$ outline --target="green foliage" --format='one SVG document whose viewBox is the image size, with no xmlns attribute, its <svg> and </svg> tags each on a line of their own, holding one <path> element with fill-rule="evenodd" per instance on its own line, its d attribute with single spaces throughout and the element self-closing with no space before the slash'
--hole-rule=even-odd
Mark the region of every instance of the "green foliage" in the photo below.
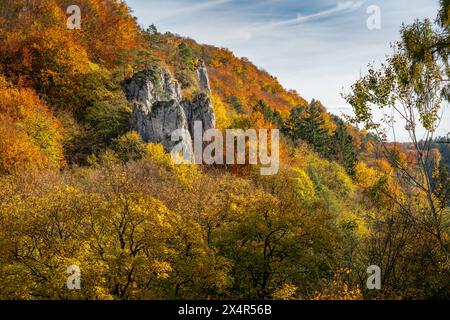
<svg viewBox="0 0 450 320">
<path fill-rule="evenodd" d="M 107 144 L 122 134 L 128 129 L 129 129 L 131 113 L 131 109 L 128 103 L 121 96 L 115 101 L 101 101 L 95 103 L 87 109 L 84 116 L 84 120 L 95 135 L 95 140 L 99 143 Z"/>
<path fill-rule="evenodd" d="M 292 175 L 291 179 L 294 184 L 294 189 L 298 196 L 303 201 L 313 200 L 315 197 L 315 190 L 314 185 L 307 173 L 303 170 L 299 168 L 292 168 Z"/>
<path fill-rule="evenodd" d="M 183 64 L 182 67 L 190 71 L 195 71 L 196 67 L 196 59 L 194 51 L 192 47 L 184 42 L 181 42 L 178 47 L 178 54 L 179 58 Z"/>
<path fill-rule="evenodd" d="M 230 103 L 233 107 L 238 113 L 242 113 L 243 111 L 243 107 L 242 103 L 239 98 L 239 97 L 233 95 L 230 99 Z"/>
<path fill-rule="evenodd" d="M 176 66 L 175 78 L 180 82 L 183 89 L 194 88 L 196 85 L 196 76 L 195 71 L 198 65 L 198 55 L 193 47 L 189 44 L 183 41 L 179 43 L 177 48 L 177 52 L 176 56 L 172 57 L 172 64 Z"/>
<path fill-rule="evenodd" d="M 277 125 L 281 125 L 282 121 L 282 119 L 280 113 L 276 110 L 274 110 L 268 106 L 264 100 L 259 100 L 257 104 L 254 108 L 254 110 L 259 111 L 261 112 L 266 120 Z"/>
<path fill-rule="evenodd" d="M 145 145 L 142 140 L 139 134 L 135 131 L 131 131 L 126 133 L 118 138 L 114 140 L 112 147 L 117 154 L 118 158 L 124 162 L 133 161 L 141 159 L 145 153 Z"/>
<path fill-rule="evenodd" d="M 330 130 L 325 120 L 325 112 L 320 103 L 313 100 L 308 107 L 299 107 L 292 109 L 289 117 L 283 121 L 277 114 L 271 115 L 272 120 L 282 124 L 282 132 L 290 138 L 296 144 L 300 141 L 306 142 L 314 148 L 321 156 L 331 160 L 335 160 L 345 167 L 346 171 L 351 175 L 354 175 L 354 168 L 358 159 L 356 150 L 353 142 L 353 138 L 348 131 L 344 122 L 340 118 L 335 117 L 331 120 L 332 124 L 337 126 L 332 135 L 330 135 Z"/>
<path fill-rule="evenodd" d="M 324 121 L 322 117 L 322 114 L 315 106 L 311 105 L 307 107 L 299 107 L 292 109 L 290 117 L 283 123 L 283 132 L 295 142 L 301 140 L 306 142 L 313 146 L 315 150 L 323 156 L 328 156 L 330 153 L 330 137 L 327 130 L 324 125 Z"/>
<path fill-rule="evenodd" d="M 396 44 L 395 51 L 380 68 L 371 67 L 367 74 L 353 85 L 351 93 L 345 96 L 354 109 L 355 117 L 351 120 L 356 124 L 362 124 L 366 129 L 371 130 L 378 136 L 380 154 L 387 160 L 373 160 L 376 169 L 366 168 L 361 164 L 357 164 L 359 180 L 377 213 L 372 219 L 369 242 L 373 243 L 369 256 L 378 258 L 380 267 L 385 269 L 385 286 L 402 297 L 432 297 L 436 298 L 449 296 L 448 286 L 442 285 L 442 282 L 448 283 L 450 249 L 449 236 L 448 186 L 445 168 L 439 165 L 440 157 L 438 149 L 432 149 L 434 141 L 433 136 L 439 124 L 444 101 L 449 99 L 448 90 L 449 73 L 448 64 L 448 32 L 445 21 L 448 10 L 448 1 L 443 1 L 439 24 L 433 25 L 429 20 L 417 21 L 401 29 L 402 40 Z M 387 143 L 387 133 L 398 135 L 396 131 L 400 126 L 395 123 L 399 119 L 404 123 L 406 133 L 410 138 L 410 144 Z M 375 109 L 382 110 L 383 114 L 389 114 L 391 118 L 377 118 Z M 397 277 L 399 269 L 415 276 Z M 419 140 L 419 126 L 425 130 L 424 141 Z M 386 240 L 393 244 L 385 247 Z M 395 257 L 393 262 L 387 257 Z"/>
<path fill-rule="evenodd" d="M 354 146 L 352 137 L 347 131 L 343 122 L 339 122 L 336 130 L 332 139 L 332 146 L 333 158 L 345 167 L 346 170 L 349 175 L 353 176 L 355 172 L 355 166 L 358 160 L 357 153 Z"/>
<path fill-rule="evenodd" d="M 86 163 L 86 158 L 92 154 L 98 154 L 111 145 L 114 139 L 125 133 L 129 129 L 131 113 L 131 108 L 127 101 L 119 83 L 114 78 L 113 74 L 106 69 L 91 63 L 89 72 L 84 76 L 77 93 L 71 96 L 72 105 L 77 106 L 74 110 L 66 110 L 58 109 L 56 113 L 66 128 L 66 134 L 64 143 L 65 155 L 70 163 Z"/>
<path fill-rule="evenodd" d="M 439 14 L 439 21 L 442 27 L 448 28 L 450 25 L 450 1 L 448 0 L 441 0 L 441 8 Z"/>
<path fill-rule="evenodd" d="M 376 130 L 381 134 L 385 135 L 383 124 L 389 126 L 389 123 L 384 124 L 374 117 L 372 107 L 383 109 L 393 109 L 402 115 L 402 119 L 407 122 L 406 129 L 412 130 L 416 123 L 409 123 L 414 112 L 417 112 L 420 123 L 427 131 L 434 132 L 439 121 L 439 112 L 442 106 L 441 96 L 445 91 L 446 86 L 445 79 L 445 68 L 442 67 L 440 58 L 434 51 L 432 44 L 437 42 L 438 38 L 431 25 L 430 21 L 426 20 L 422 22 L 416 21 L 413 25 L 403 28 L 402 32 L 403 40 L 397 43 L 396 51 L 380 69 L 371 68 L 367 75 L 363 77 L 352 86 L 352 93 L 345 96 L 348 103 L 353 107 L 355 114 L 352 122 L 364 124 L 365 128 L 369 130 Z M 401 103 L 405 106 L 404 112 L 395 108 L 397 103 Z"/>
<path fill-rule="evenodd" d="M 355 187 L 351 179 L 347 174 L 344 168 L 335 162 L 330 161 L 313 156 L 310 156 L 307 162 L 307 166 L 309 175 L 313 181 L 316 189 L 316 194 L 323 194 L 326 192 L 330 193 L 342 199 L 349 198 L 355 190 Z"/>
</svg>

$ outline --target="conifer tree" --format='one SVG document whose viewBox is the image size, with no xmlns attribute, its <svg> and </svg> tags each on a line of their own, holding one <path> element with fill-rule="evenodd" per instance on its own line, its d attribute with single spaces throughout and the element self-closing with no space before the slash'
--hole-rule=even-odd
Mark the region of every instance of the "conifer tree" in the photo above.
<svg viewBox="0 0 450 320">
<path fill-rule="evenodd" d="M 333 141 L 332 145 L 333 158 L 343 165 L 346 169 L 347 173 L 353 176 L 355 172 L 354 173 L 355 166 L 358 160 L 357 154 L 355 148 L 353 144 L 353 139 L 351 135 L 347 131 L 345 125 L 342 121 L 339 121 L 337 128 L 332 139 Z"/>
</svg>

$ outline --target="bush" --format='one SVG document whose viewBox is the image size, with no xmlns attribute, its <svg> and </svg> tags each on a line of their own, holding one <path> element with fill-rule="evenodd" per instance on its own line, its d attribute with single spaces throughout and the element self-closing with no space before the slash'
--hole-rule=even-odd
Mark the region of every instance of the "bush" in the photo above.
<svg viewBox="0 0 450 320">
<path fill-rule="evenodd" d="M 145 145 L 138 133 L 134 131 L 131 131 L 127 133 L 114 140 L 113 145 L 113 150 L 116 152 L 119 159 L 124 162 L 127 162 L 131 160 L 135 161 L 141 159 L 145 153 Z"/>
</svg>

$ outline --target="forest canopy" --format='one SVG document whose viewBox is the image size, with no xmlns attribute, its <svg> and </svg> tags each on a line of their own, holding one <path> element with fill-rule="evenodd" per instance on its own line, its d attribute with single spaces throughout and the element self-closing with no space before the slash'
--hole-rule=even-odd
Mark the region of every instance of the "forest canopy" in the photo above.
<svg viewBox="0 0 450 320">
<path fill-rule="evenodd" d="M 238 58 L 229 50 L 196 43 L 191 39 L 170 33 L 160 33 L 155 25 L 142 29 L 124 1 L 79 0 L 83 24 L 82 29 L 67 29 L 67 8 L 73 1 L 57 0 L 0 1 L 0 282 L 0 299 L 311 299 L 334 300 L 373 299 L 450 299 L 450 213 L 449 148 L 433 135 L 442 105 L 449 101 L 449 41 L 450 1 L 443 0 L 436 21 L 419 21 L 401 28 L 396 50 L 381 69 L 372 68 L 367 75 L 356 81 L 345 97 L 354 110 L 354 118 L 343 119 L 329 113 L 319 100 L 306 101 L 298 92 L 285 89 L 276 78 L 244 58 Z M 184 100 L 195 99 L 201 90 L 195 75 L 202 62 L 207 66 L 217 129 L 277 128 L 281 130 L 280 169 L 277 175 L 261 177 L 257 166 L 176 165 L 161 144 L 146 142 L 130 125 L 134 105 L 127 100 L 123 84 L 135 74 L 167 68 L 180 86 Z M 372 116 L 374 108 L 395 109 L 399 101 L 407 106 L 405 116 L 410 123 L 411 143 L 388 142 Z M 73 265 L 81 267 L 82 290 L 67 290 L 67 267 Z M 370 290 L 367 285 L 368 267 L 375 265 L 382 269 L 380 290 Z M 419 120 L 429 133 L 426 140 L 418 139 L 413 130 Z"/>
</svg>

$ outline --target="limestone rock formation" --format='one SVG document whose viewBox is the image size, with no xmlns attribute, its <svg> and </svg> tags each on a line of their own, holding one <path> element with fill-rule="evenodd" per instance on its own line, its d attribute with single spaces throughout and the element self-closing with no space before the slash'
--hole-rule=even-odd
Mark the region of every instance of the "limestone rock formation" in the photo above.
<svg viewBox="0 0 450 320">
<path fill-rule="evenodd" d="M 154 102 L 161 101 L 179 100 L 181 96 L 181 90 L 178 83 L 174 82 L 170 73 L 166 70 L 162 68 L 154 69 L 150 70 L 146 70 L 139 73 L 125 83 L 125 92 L 128 100 L 132 102 L 137 102 L 150 107 Z"/>
<path fill-rule="evenodd" d="M 193 126 L 196 120 L 202 122 L 203 131 L 213 128 L 215 128 L 215 115 L 213 110 L 211 98 L 210 97 L 211 91 L 209 79 L 207 69 L 204 61 L 200 61 L 199 66 L 197 70 L 197 74 L 200 93 L 195 96 L 192 101 L 188 101 L 182 104 L 184 108 L 188 120 L 190 132 L 193 133 Z"/>
<path fill-rule="evenodd" d="M 183 108 L 188 121 L 189 129 L 192 136 L 194 131 L 194 123 L 199 120 L 202 124 L 203 131 L 210 129 L 215 128 L 215 115 L 213 110 L 210 96 L 204 93 L 200 93 L 194 97 L 192 101 L 183 100 L 182 103 Z"/>
<path fill-rule="evenodd" d="M 132 124 L 132 129 L 137 131 L 145 142 L 151 142 L 163 144 L 167 151 L 171 151 L 178 143 L 182 143 L 183 150 L 192 151 L 192 139 L 188 131 L 189 127 L 185 113 L 180 103 L 181 95 L 181 91 L 178 85 L 172 78 L 168 71 L 161 69 L 159 70 L 148 70 L 137 74 L 125 83 L 125 88 L 127 99 L 133 103 Z M 186 132 L 185 136 L 179 141 L 173 142 L 171 138 L 173 132 L 178 129 L 182 129 Z"/>
<path fill-rule="evenodd" d="M 201 60 L 199 64 L 199 66 L 197 70 L 197 75 L 200 89 L 203 93 L 210 94 L 211 91 L 210 86 L 209 78 L 205 62 Z"/>
<path fill-rule="evenodd" d="M 132 129 L 137 131 L 145 142 L 161 143 L 167 151 L 170 151 L 181 142 L 183 150 L 192 154 L 192 140 L 195 121 L 202 121 L 203 131 L 215 127 L 215 117 L 210 96 L 210 89 L 208 76 L 205 64 L 201 62 L 197 71 L 200 92 L 191 100 L 182 99 L 180 87 L 169 72 L 163 68 L 155 68 L 140 72 L 125 82 L 125 90 L 127 98 L 133 104 Z M 172 142 L 172 134 L 176 129 L 183 133 L 179 141 Z"/>
</svg>

